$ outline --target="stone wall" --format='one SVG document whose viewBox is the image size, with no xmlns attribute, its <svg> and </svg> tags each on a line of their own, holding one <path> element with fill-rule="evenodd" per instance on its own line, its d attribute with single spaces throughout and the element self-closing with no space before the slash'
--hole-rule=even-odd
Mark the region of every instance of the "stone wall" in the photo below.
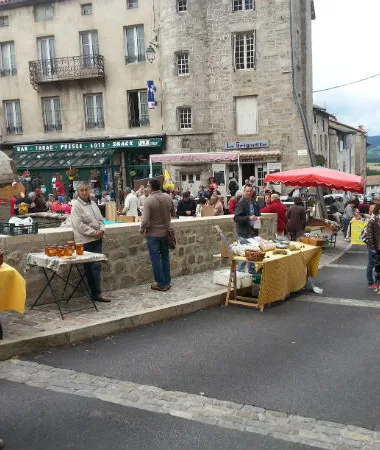
<svg viewBox="0 0 380 450">
<path fill-rule="evenodd" d="M 176 231 L 177 239 L 177 248 L 171 252 L 171 266 L 173 278 L 183 275 L 201 272 L 226 266 L 229 260 L 222 260 L 212 257 L 220 251 L 219 235 L 214 230 L 213 225 L 219 225 L 231 243 L 236 239 L 234 222 L 231 216 L 177 220 L 173 221 L 173 227 Z M 103 265 L 102 285 L 105 292 L 153 281 L 153 277 L 148 253 L 145 240 L 139 232 L 139 223 L 107 225 L 103 245 L 103 252 L 107 255 L 109 262 Z M 46 244 L 63 244 L 74 238 L 71 229 L 65 228 L 42 229 L 37 235 L 5 236 L 0 236 L 0 248 L 5 252 L 5 262 L 16 268 L 23 274 L 24 268 L 24 258 L 27 253 L 43 251 Z M 42 271 L 37 268 L 30 268 L 25 274 L 27 285 L 27 304 L 31 304 L 33 300 L 40 291 L 44 281 Z M 261 234 L 265 237 L 272 237 L 276 226 L 276 214 L 267 214 L 263 216 Z"/>
</svg>

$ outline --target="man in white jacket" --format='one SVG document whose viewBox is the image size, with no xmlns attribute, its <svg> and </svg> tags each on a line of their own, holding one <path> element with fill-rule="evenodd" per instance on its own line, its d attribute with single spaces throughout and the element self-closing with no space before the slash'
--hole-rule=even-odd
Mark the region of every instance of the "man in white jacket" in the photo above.
<svg viewBox="0 0 380 450">
<path fill-rule="evenodd" d="M 133 193 L 130 187 L 125 187 L 125 192 L 126 196 L 124 204 L 124 208 L 122 212 L 124 214 L 127 216 L 133 216 L 137 217 L 138 215 L 138 200 L 137 196 Z"/>
<path fill-rule="evenodd" d="M 77 189 L 78 198 L 72 202 L 71 219 L 71 223 L 74 234 L 74 239 L 76 243 L 83 243 L 85 251 L 97 253 L 102 253 L 102 238 L 104 234 L 105 227 L 101 213 L 95 202 L 90 199 L 89 185 L 85 182 L 79 182 Z M 105 298 L 101 295 L 101 262 L 84 263 L 85 273 L 90 290 L 92 299 L 99 302 L 110 302 L 110 300 Z"/>
</svg>

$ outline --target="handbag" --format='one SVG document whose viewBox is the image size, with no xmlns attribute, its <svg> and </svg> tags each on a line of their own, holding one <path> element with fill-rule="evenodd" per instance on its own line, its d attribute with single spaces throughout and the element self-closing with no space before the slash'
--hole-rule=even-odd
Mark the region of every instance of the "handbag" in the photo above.
<svg viewBox="0 0 380 450">
<path fill-rule="evenodd" d="M 173 250 L 176 248 L 176 240 L 175 231 L 173 228 L 169 228 L 167 232 L 167 236 L 168 244 L 170 249 Z"/>
</svg>

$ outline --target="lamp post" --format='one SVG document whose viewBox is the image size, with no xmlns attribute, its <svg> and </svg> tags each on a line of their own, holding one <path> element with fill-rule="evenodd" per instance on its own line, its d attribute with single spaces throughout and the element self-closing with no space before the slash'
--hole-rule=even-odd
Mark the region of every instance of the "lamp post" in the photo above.
<svg viewBox="0 0 380 450">
<path fill-rule="evenodd" d="M 149 45 L 146 50 L 145 53 L 146 58 L 151 64 L 155 59 L 156 55 L 156 51 L 155 50 L 152 46 L 153 45 Z"/>
</svg>

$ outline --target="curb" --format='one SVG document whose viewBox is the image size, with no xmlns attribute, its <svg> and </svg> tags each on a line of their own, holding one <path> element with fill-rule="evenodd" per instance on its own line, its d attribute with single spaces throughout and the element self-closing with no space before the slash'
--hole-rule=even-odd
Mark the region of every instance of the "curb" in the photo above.
<svg viewBox="0 0 380 450">
<path fill-rule="evenodd" d="M 226 294 L 226 289 L 219 289 L 211 295 L 206 294 L 178 303 L 174 303 L 152 310 L 141 311 L 131 316 L 118 317 L 110 320 L 105 320 L 86 326 L 68 331 L 46 334 L 25 339 L 5 342 L 0 342 L 0 361 L 25 354 L 37 352 L 46 350 L 52 347 L 64 346 L 86 340 L 105 337 L 111 334 L 116 334 L 142 326 L 164 321 L 192 313 L 215 306 L 220 305 L 224 302 Z"/>
</svg>

